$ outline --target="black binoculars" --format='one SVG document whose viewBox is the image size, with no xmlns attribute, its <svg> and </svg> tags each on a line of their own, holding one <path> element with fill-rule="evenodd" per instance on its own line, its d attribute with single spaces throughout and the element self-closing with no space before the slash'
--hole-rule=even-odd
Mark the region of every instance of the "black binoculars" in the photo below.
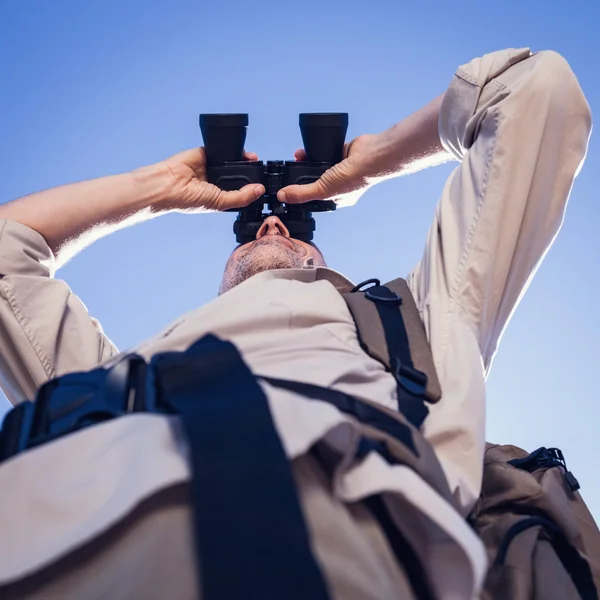
<svg viewBox="0 0 600 600">
<path fill-rule="evenodd" d="M 292 161 L 274 160 L 265 162 L 242 160 L 249 118 L 247 114 L 201 114 L 199 119 L 207 160 L 207 180 L 225 191 L 237 190 L 248 184 L 255 183 L 264 185 L 266 193 L 246 208 L 229 210 L 238 213 L 233 229 L 237 243 L 242 244 L 254 240 L 263 222 L 270 214 L 277 215 L 288 229 L 292 237 L 307 242 L 312 241 L 316 225 L 311 213 L 333 211 L 337 205 L 332 201 L 313 201 L 302 204 L 282 204 L 277 199 L 277 193 L 281 188 L 294 184 L 304 184 L 316 181 L 328 169 L 343 159 L 343 151 L 348 124 L 348 113 L 304 113 L 299 115 L 299 124 L 306 156 L 306 161 Z M 266 204 L 269 212 L 263 212 Z"/>
</svg>

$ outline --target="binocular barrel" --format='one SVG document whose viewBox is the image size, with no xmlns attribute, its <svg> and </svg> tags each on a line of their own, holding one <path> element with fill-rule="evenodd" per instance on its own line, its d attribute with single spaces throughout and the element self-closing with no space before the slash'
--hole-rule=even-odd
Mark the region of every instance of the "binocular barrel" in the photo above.
<svg viewBox="0 0 600 600">
<path fill-rule="evenodd" d="M 208 166 L 221 163 L 242 161 L 247 129 L 249 120 L 247 114 L 201 114 L 199 120 L 205 148 Z"/>
<path fill-rule="evenodd" d="M 293 184 L 302 184 L 314 182 L 328 169 L 343 159 L 343 151 L 348 124 L 348 113 L 304 113 L 299 115 L 299 124 L 306 156 L 306 161 L 269 161 L 265 164 L 261 161 L 246 161 L 243 157 L 249 120 L 247 114 L 201 114 L 199 120 L 206 153 L 208 181 L 225 190 L 236 190 L 250 183 L 262 183 L 267 191 L 264 196 L 246 208 L 234 209 L 239 214 L 233 228 L 238 243 L 245 243 L 253 240 L 266 215 L 262 213 L 264 205 L 281 218 L 294 238 L 311 242 L 316 225 L 311 212 L 323 212 L 335 210 L 336 204 L 330 201 L 314 201 L 301 205 L 286 206 L 277 201 L 277 192 L 283 187 Z"/>
<path fill-rule="evenodd" d="M 299 124 L 307 161 L 334 164 L 341 161 L 348 124 L 348 113 L 304 113 L 299 115 Z M 206 151 L 208 166 L 221 163 L 242 161 L 248 123 L 248 114 L 201 114 L 199 120 Z"/>
</svg>

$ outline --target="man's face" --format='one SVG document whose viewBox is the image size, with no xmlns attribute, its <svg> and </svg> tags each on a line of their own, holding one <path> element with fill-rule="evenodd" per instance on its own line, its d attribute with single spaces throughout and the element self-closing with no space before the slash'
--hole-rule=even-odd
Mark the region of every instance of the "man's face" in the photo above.
<svg viewBox="0 0 600 600">
<path fill-rule="evenodd" d="M 288 230 L 280 219 L 276 216 L 269 216 L 264 221 L 257 233 L 255 240 L 237 247 L 228 259 L 219 291 L 219 295 L 226 292 L 255 274 L 266 270 L 290 268 L 301 268 L 311 263 L 315 266 L 327 266 L 321 253 L 315 245 L 291 238 Z"/>
</svg>

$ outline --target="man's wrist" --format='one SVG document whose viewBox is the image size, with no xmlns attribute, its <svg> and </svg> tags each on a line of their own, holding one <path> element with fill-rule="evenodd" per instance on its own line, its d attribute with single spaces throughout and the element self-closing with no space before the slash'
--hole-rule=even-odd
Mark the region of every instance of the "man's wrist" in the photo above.
<svg viewBox="0 0 600 600">
<path fill-rule="evenodd" d="M 424 107 L 378 135 L 376 147 L 377 160 L 383 175 L 388 177 L 411 173 L 430 166 L 448 161 L 451 157 L 444 149 L 441 143 L 438 130 L 439 111 L 444 96 L 440 96 Z"/>
<path fill-rule="evenodd" d="M 149 208 L 153 213 L 168 212 L 170 206 L 171 206 L 176 195 L 175 188 L 176 187 L 173 175 L 166 165 L 162 162 L 132 170 L 131 174 L 134 178 L 136 187 L 141 191 L 138 199 L 144 205 L 138 208 Z"/>
</svg>

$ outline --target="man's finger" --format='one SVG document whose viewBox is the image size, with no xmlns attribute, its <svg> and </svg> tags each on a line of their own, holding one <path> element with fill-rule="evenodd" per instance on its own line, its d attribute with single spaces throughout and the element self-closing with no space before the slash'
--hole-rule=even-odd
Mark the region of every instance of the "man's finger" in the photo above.
<svg viewBox="0 0 600 600">
<path fill-rule="evenodd" d="M 244 152 L 243 158 L 246 160 L 251 161 L 258 161 L 259 159 L 258 155 L 256 153 L 252 152 Z"/>
<path fill-rule="evenodd" d="M 236 191 L 221 191 L 218 201 L 217 210 L 222 211 L 234 208 L 242 208 L 247 206 L 258 199 L 265 194 L 266 191 L 264 186 L 260 184 L 249 184 Z"/>
<path fill-rule="evenodd" d="M 280 202 L 284 202 L 296 204 L 300 204 L 314 200 L 323 200 L 327 198 L 327 190 L 325 189 L 321 180 L 317 180 L 316 182 L 308 184 L 298 185 L 291 185 L 284 188 L 278 192 L 277 197 Z"/>
<path fill-rule="evenodd" d="M 299 149 L 294 152 L 294 157 L 296 161 L 305 161 L 307 157 L 306 155 L 306 151 L 302 148 Z"/>
</svg>

